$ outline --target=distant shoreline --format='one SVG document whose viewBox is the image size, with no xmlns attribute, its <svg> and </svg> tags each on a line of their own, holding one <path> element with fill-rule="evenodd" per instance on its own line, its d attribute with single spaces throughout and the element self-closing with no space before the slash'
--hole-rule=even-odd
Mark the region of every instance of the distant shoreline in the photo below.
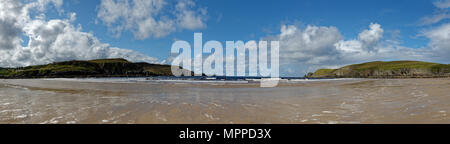
<svg viewBox="0 0 450 144">
<path fill-rule="evenodd" d="M 164 76 L 168 77 L 173 76 L 171 68 L 171 65 L 167 65 L 143 63 L 133 63 L 123 59 L 96 59 L 98 60 L 80 61 L 75 60 L 73 61 L 58 62 L 45 65 L 40 65 L 16 68 L 0 68 L 0 79 L 28 79 L 51 78 L 112 78 L 119 77 L 123 78 L 132 77 L 153 77 Z M 414 61 L 396 61 L 386 62 L 374 61 L 376 62 L 371 62 L 346 66 L 336 69 L 319 69 L 313 73 L 309 73 L 303 77 L 280 77 L 284 79 L 318 79 L 341 78 L 362 78 L 385 79 L 423 78 L 450 78 L 450 64 L 444 64 Z M 216 76 L 206 77 L 205 75 L 199 77 L 227 79 L 263 78 L 265 77 L 255 77 L 235 76 L 231 77 L 223 76 Z M 185 73 L 195 74 L 193 72 L 179 67 Z M 185 76 L 189 78 L 193 76 Z"/>
</svg>

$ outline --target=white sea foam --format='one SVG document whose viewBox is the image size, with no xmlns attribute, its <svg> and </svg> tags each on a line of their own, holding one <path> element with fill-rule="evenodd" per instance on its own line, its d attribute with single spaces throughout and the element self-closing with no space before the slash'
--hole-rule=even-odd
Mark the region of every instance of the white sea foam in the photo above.
<svg viewBox="0 0 450 144">
<path fill-rule="evenodd" d="M 212 77 L 212 78 L 199 78 L 167 77 L 148 77 L 150 78 L 142 77 L 136 78 L 52 78 L 44 79 L 42 80 L 59 81 L 71 81 L 80 82 L 103 83 L 146 83 L 153 84 L 163 83 L 186 84 L 209 84 L 213 85 L 222 84 L 239 84 L 258 83 L 262 81 L 267 81 L 276 80 L 282 83 L 305 83 L 310 82 L 333 81 L 354 80 L 358 80 L 354 78 L 325 79 L 299 79 L 277 78 L 263 79 L 253 78 L 249 78 L 237 79 L 225 80 Z"/>
<path fill-rule="evenodd" d="M 18 119 L 22 119 L 27 117 L 27 115 L 23 114 L 21 115 L 19 115 L 14 118 Z"/>
<path fill-rule="evenodd" d="M 337 81 L 352 80 L 359 80 L 359 78 L 333 78 L 331 79 L 289 79 L 289 82 L 310 82 L 325 81 Z"/>
<path fill-rule="evenodd" d="M 176 79 L 178 78 L 170 79 L 161 79 L 155 78 L 157 79 L 137 78 L 53 78 L 49 79 L 45 79 L 43 80 L 56 81 L 67 81 L 84 82 L 88 82 L 109 83 L 144 83 L 142 82 L 149 83 L 174 83 L 178 84 L 193 83 L 205 83 L 216 84 L 233 83 L 242 84 L 249 83 L 248 81 L 242 80 L 225 80 L 209 79 L 205 80 L 191 79 Z"/>
</svg>

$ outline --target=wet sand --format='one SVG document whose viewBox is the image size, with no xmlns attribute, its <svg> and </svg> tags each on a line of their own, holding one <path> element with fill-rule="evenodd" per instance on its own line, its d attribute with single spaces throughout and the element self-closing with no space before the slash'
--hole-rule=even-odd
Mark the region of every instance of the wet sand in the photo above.
<svg viewBox="0 0 450 144">
<path fill-rule="evenodd" d="M 321 81 L 282 82 L 277 88 L 259 88 L 259 84 L 253 83 L 248 84 L 230 83 L 202 83 L 160 82 L 149 81 L 143 82 L 101 82 L 81 81 L 66 79 L 0 80 L 0 123 L 128 123 L 172 124 L 185 123 L 221 123 L 225 124 L 234 123 L 255 123 L 259 124 L 276 123 L 370 123 L 450 123 L 450 79 L 444 78 L 440 79 L 356 79 Z"/>
</svg>

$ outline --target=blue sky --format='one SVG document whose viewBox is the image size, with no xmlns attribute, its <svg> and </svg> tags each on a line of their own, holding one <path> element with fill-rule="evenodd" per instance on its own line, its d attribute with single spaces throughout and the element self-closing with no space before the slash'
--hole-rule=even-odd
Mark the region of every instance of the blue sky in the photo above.
<svg viewBox="0 0 450 144">
<path fill-rule="evenodd" d="M 339 1 L 329 0 L 284 0 L 280 1 L 270 0 L 250 0 L 246 1 L 238 0 L 221 0 L 223 1 L 200 0 L 194 1 L 200 6 L 207 7 L 208 14 L 206 23 L 207 27 L 202 29 L 194 30 L 184 30 L 174 33 L 162 38 L 149 38 L 142 40 L 136 40 L 131 32 L 126 32 L 119 37 L 114 37 L 100 21 L 96 24 L 98 8 L 101 0 L 90 0 L 88 1 L 70 1 L 64 4 L 64 10 L 77 13 L 77 19 L 74 23 L 78 23 L 82 25 L 84 31 L 88 32 L 92 32 L 103 42 L 108 43 L 113 46 L 136 50 L 153 57 L 163 59 L 168 57 L 171 44 L 173 43 L 174 39 L 178 39 L 190 41 L 193 37 L 193 32 L 203 32 L 203 36 L 205 40 L 216 40 L 220 41 L 231 40 L 249 40 L 256 39 L 272 34 L 279 33 L 279 29 L 282 24 L 295 24 L 301 26 L 307 25 L 334 26 L 338 28 L 345 38 L 351 38 L 355 37 L 372 22 L 380 23 L 388 31 L 400 31 L 399 38 L 405 46 L 414 47 L 421 47 L 427 44 L 428 39 L 418 36 L 421 30 L 428 28 L 427 26 L 419 26 L 419 18 L 435 13 L 435 8 L 432 2 L 425 0 L 343 0 Z M 54 11 L 51 16 L 56 18 L 61 17 Z"/>
<path fill-rule="evenodd" d="M 7 54 L 0 59 L 0 66 L 21 66 L 73 59 L 82 59 L 122 57 L 137 61 L 160 62 L 168 59 L 171 45 L 176 40 L 193 41 L 193 32 L 203 32 L 203 41 L 216 40 L 223 42 L 229 40 L 250 40 L 271 39 L 280 41 L 281 70 L 283 75 L 297 76 L 322 67 L 333 68 L 348 64 L 377 60 L 421 60 L 445 63 L 449 63 L 450 47 L 448 41 L 450 41 L 450 0 L 304 0 L 151 0 L 147 1 L 131 0 L 25 0 L 19 1 L 5 0 L 1 2 L 4 10 L 11 15 L 1 15 L 2 26 L 10 29 L 6 32 L 0 31 L 0 36 L 9 41 L 0 42 L 0 50 L 5 50 Z M 81 50 L 86 53 L 76 53 Z"/>
</svg>

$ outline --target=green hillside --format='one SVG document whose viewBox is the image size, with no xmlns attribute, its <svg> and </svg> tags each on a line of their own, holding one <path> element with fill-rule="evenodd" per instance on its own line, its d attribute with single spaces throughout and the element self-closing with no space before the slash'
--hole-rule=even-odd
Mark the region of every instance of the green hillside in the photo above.
<svg viewBox="0 0 450 144">
<path fill-rule="evenodd" d="M 171 66 L 167 65 L 152 64 L 146 63 L 132 63 L 124 59 L 97 59 L 99 60 L 81 61 L 76 60 L 72 61 L 58 62 L 50 64 L 25 67 L 17 68 L 0 68 L 0 78 L 56 78 L 79 77 L 126 77 L 149 76 L 172 76 Z"/>
<path fill-rule="evenodd" d="M 375 62 L 371 62 L 346 66 L 338 69 L 321 69 L 309 74 L 308 77 L 315 78 L 393 78 L 422 77 L 448 77 L 450 74 L 450 64 L 443 64 L 426 62 L 416 61 L 392 61 L 388 62 L 376 61 Z"/>
</svg>

